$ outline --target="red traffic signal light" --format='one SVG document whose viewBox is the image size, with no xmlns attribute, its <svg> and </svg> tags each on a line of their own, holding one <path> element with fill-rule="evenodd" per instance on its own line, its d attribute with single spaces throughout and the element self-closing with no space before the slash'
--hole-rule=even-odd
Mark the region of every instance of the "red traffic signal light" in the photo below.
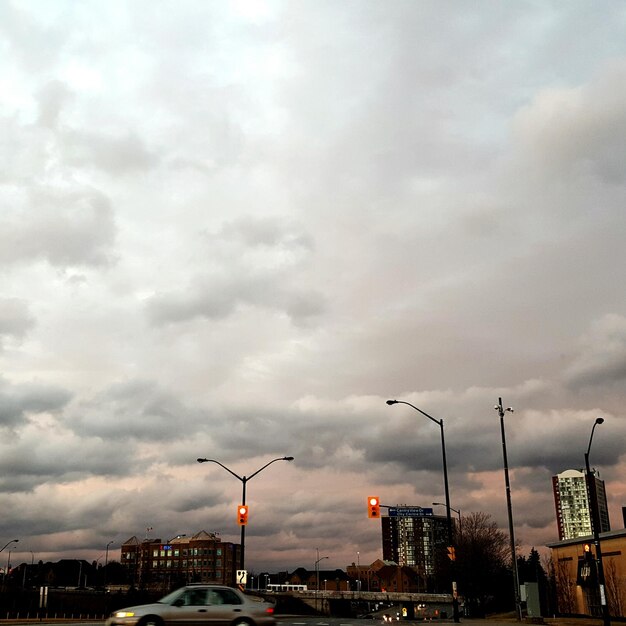
<svg viewBox="0 0 626 626">
<path fill-rule="evenodd" d="M 368 518 L 380 518 L 380 499 L 376 496 L 370 496 L 367 498 L 368 512 Z"/>
<path fill-rule="evenodd" d="M 238 526 L 246 526 L 248 522 L 248 505 L 239 505 L 237 511 Z"/>
</svg>

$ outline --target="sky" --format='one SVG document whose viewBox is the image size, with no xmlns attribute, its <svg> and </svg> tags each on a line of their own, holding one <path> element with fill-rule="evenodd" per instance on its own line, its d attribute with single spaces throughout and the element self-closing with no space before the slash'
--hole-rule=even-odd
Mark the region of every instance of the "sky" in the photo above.
<svg viewBox="0 0 626 626">
<path fill-rule="evenodd" d="M 595 418 L 606 420 L 594 432 L 590 460 L 606 483 L 612 528 L 622 528 L 626 493 L 626 386 L 626 4 L 610 1 L 385 0 L 75 1 L 4 0 L 0 10 L 0 545 L 12 540 L 12 563 L 73 558 L 99 560 L 119 558 L 119 546 L 131 536 L 168 538 L 205 530 L 238 543 L 237 511 L 243 484 L 216 463 L 197 464 L 198 456 L 218 461 L 242 478 L 284 455 L 247 483 L 246 566 L 249 572 L 312 569 L 319 554 L 331 570 L 382 558 L 380 521 L 367 519 L 366 497 L 377 494 L 385 505 L 427 506 L 444 500 L 440 428 L 408 405 L 385 405 L 390 397 L 409 402 L 444 423 L 451 506 L 462 513 L 485 512 L 508 531 L 498 399 L 515 410 L 504 417 L 515 533 L 522 555 L 558 539 L 550 476 L 569 468 L 582 468 Z"/>
</svg>

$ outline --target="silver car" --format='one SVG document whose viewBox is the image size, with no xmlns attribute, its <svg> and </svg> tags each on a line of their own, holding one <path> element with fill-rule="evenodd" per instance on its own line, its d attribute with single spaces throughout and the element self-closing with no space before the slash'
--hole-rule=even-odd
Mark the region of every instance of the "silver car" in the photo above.
<svg viewBox="0 0 626 626">
<path fill-rule="evenodd" d="M 239 590 L 224 586 L 208 585 L 191 585 L 179 589 L 167 595 L 155 603 L 131 607 L 115 611 L 106 622 L 106 626 L 259 626 L 274 626 L 276 622 L 274 615 L 274 605 L 255 597 L 243 594 Z"/>
</svg>

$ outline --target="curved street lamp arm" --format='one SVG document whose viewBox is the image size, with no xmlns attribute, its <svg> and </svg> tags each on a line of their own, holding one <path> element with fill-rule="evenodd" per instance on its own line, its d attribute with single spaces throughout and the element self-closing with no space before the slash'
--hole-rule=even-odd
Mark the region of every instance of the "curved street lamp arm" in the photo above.
<svg viewBox="0 0 626 626">
<path fill-rule="evenodd" d="M 417 407 L 410 403 L 405 401 L 391 400 L 387 400 L 386 403 L 391 406 L 398 403 L 407 405 L 411 407 L 429 419 L 441 426 L 442 426 L 444 420 L 439 420 L 433 417 Z"/>
<path fill-rule="evenodd" d="M 197 461 L 199 463 L 211 462 L 219 465 L 220 466 L 236 478 L 242 482 L 245 482 L 245 477 L 242 477 L 237 474 L 217 460 L 204 458 L 198 458 Z"/>
<path fill-rule="evenodd" d="M 587 450 L 585 454 L 585 458 L 588 459 L 591 447 L 593 436 L 595 429 L 595 428 L 598 424 L 602 424 L 604 422 L 604 418 L 600 417 L 595 419 L 595 421 L 591 431 L 589 442 Z"/>
<path fill-rule="evenodd" d="M 285 456 L 283 457 L 277 458 L 270 461 L 263 466 L 248 477 L 247 478 L 246 480 L 249 480 L 255 476 L 267 467 L 273 463 L 279 461 L 293 461 L 295 457 L 289 457 Z"/>
<path fill-rule="evenodd" d="M 4 549 L 12 543 L 16 543 L 19 542 L 19 539 L 13 539 L 6 543 L 0 550 L 0 552 L 4 551 Z"/>
</svg>

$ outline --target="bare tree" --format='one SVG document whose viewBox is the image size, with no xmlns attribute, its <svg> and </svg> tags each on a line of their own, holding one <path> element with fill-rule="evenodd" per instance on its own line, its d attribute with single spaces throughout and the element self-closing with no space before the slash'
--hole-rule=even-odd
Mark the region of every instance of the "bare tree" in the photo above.
<svg viewBox="0 0 626 626">
<path fill-rule="evenodd" d="M 474 512 L 463 517 L 462 527 L 457 536 L 455 571 L 461 595 L 465 598 L 466 609 L 474 616 L 481 616 L 490 610 L 500 608 L 495 606 L 498 598 L 507 597 L 507 588 L 511 590 L 511 601 L 513 600 L 512 581 L 508 575 L 510 560 L 508 535 L 500 530 L 489 514 L 482 512 Z"/>
<path fill-rule="evenodd" d="M 624 582 L 620 577 L 616 565 L 615 559 L 609 558 L 604 561 L 604 566 L 605 582 L 609 614 L 613 616 L 624 616 Z"/>
<path fill-rule="evenodd" d="M 577 613 L 576 591 L 576 580 L 570 574 L 570 569 L 566 561 L 552 561 L 553 567 L 553 576 L 555 581 L 557 605 L 559 613 L 564 614 L 573 614 Z"/>
</svg>

